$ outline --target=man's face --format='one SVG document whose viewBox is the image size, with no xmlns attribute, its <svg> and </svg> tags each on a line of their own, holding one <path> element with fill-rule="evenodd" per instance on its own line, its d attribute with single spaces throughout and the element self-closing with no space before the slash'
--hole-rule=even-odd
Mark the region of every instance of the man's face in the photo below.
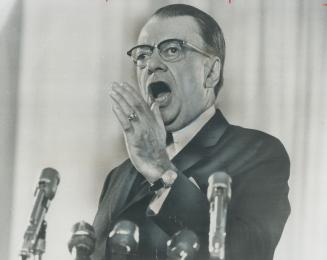
<svg viewBox="0 0 327 260">
<path fill-rule="evenodd" d="M 208 66 L 204 65 L 208 63 L 209 58 L 186 47 L 184 58 L 178 61 L 170 62 L 163 60 L 160 56 L 157 49 L 155 49 L 145 68 L 141 68 L 137 67 L 137 76 L 140 89 L 142 95 L 149 105 L 154 99 L 159 106 L 162 117 L 167 131 L 176 131 L 186 126 L 196 118 L 204 111 L 214 103 L 215 97 L 213 88 L 210 89 L 203 87 L 208 73 Z M 176 39 L 185 40 L 204 50 L 205 44 L 200 34 L 200 30 L 194 18 L 187 16 L 178 16 L 180 17 L 164 18 L 154 17 L 150 19 L 141 31 L 138 40 L 138 44 L 154 45 L 168 39 Z"/>
</svg>

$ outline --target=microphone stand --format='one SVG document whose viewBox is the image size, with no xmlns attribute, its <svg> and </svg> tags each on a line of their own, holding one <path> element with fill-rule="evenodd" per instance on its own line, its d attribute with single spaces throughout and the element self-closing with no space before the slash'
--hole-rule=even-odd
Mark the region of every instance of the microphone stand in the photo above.
<svg viewBox="0 0 327 260">
<path fill-rule="evenodd" d="M 33 257 L 33 260 L 42 260 L 42 256 L 45 252 L 46 246 L 46 236 L 47 222 L 43 219 L 41 226 L 37 239 L 34 243 L 28 239 L 27 241 L 24 241 L 24 245 L 26 245 L 22 251 L 21 249 L 21 260 L 27 260 L 31 255 L 32 253 Z"/>
<path fill-rule="evenodd" d="M 46 230 L 47 224 L 44 219 L 47 212 L 49 208 L 51 200 L 54 198 L 60 179 L 59 173 L 55 169 L 51 168 L 45 168 L 42 172 L 36 189 L 34 194 L 35 200 L 27 229 L 24 234 L 24 238 L 22 247 L 20 253 L 22 260 L 28 259 L 32 254 L 35 259 L 41 260 L 42 256 L 45 251 Z"/>
<path fill-rule="evenodd" d="M 38 237 L 36 245 L 34 252 L 35 257 L 33 258 L 37 258 L 34 260 L 42 260 L 42 257 L 45 252 L 46 246 L 46 236 L 47 222 L 44 220 L 43 220 L 40 231 Z"/>
</svg>

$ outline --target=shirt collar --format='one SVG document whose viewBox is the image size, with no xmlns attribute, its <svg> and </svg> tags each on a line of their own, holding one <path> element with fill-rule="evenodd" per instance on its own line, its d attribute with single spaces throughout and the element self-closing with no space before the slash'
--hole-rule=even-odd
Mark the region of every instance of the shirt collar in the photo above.
<svg viewBox="0 0 327 260">
<path fill-rule="evenodd" d="M 198 117 L 188 125 L 185 127 L 179 130 L 172 133 L 174 141 L 174 144 L 176 144 L 180 146 L 185 146 L 202 128 L 213 116 L 215 113 L 215 109 L 214 105 L 212 105 Z"/>
</svg>

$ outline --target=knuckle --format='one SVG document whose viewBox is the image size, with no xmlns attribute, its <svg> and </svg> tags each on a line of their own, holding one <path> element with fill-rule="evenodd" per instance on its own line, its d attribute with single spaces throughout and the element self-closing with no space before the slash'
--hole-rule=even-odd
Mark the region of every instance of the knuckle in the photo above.
<svg viewBox="0 0 327 260">
<path fill-rule="evenodd" d="M 126 132 L 130 132 L 132 130 L 132 126 L 129 124 L 125 124 L 122 126 L 124 131 Z"/>
<path fill-rule="evenodd" d="M 140 101 L 136 101 L 134 106 L 135 106 L 136 109 L 140 111 L 141 111 L 145 110 L 143 109 L 143 105 Z"/>
</svg>

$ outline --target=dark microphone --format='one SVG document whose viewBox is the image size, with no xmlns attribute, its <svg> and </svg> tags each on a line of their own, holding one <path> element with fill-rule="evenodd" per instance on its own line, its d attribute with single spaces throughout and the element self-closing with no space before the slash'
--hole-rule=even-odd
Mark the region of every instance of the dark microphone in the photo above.
<svg viewBox="0 0 327 260">
<path fill-rule="evenodd" d="M 95 233 L 93 226 L 83 221 L 82 221 L 73 225 L 72 230 L 72 234 L 71 238 L 68 243 L 68 247 L 69 251 L 73 256 L 75 260 L 88 260 L 90 259 L 90 255 L 94 252 L 96 240 Z"/>
<path fill-rule="evenodd" d="M 207 195 L 210 205 L 210 216 L 209 239 L 209 251 L 210 255 L 213 259 L 217 259 L 221 260 L 225 259 L 225 244 L 226 228 L 227 206 L 231 198 L 231 183 L 232 181 L 229 175 L 224 172 L 216 172 L 211 175 L 208 180 L 209 186 L 208 185 Z"/>
<path fill-rule="evenodd" d="M 196 255 L 198 252 L 200 248 L 199 240 L 197 236 L 194 232 L 190 230 L 185 229 L 180 231 L 179 231 L 173 235 L 171 239 L 167 242 L 167 260 L 190 260 L 195 259 Z"/>
<path fill-rule="evenodd" d="M 126 220 L 122 220 L 116 224 L 110 233 L 107 239 L 106 254 L 106 259 L 114 260 L 118 260 L 128 259 L 129 256 L 135 254 L 138 248 L 139 240 L 139 227 L 134 223 L 130 221 Z"/>
<path fill-rule="evenodd" d="M 34 196 L 36 197 L 30 218 L 28 227 L 24 235 L 24 240 L 20 255 L 21 255 L 23 259 L 29 257 L 31 253 L 40 255 L 40 254 L 44 253 L 45 248 L 45 242 L 41 243 L 38 242 L 39 239 L 41 227 L 45 225 L 44 221 L 45 215 L 49 208 L 51 200 L 53 199 L 56 193 L 57 187 L 60 181 L 60 177 L 58 172 L 52 168 L 45 168 L 42 172 Z M 38 248 L 40 244 L 43 245 L 43 248 Z M 41 238 L 45 241 L 45 236 Z M 41 234 L 43 236 L 46 234 Z M 44 233 L 43 230 L 41 233 Z"/>
</svg>

